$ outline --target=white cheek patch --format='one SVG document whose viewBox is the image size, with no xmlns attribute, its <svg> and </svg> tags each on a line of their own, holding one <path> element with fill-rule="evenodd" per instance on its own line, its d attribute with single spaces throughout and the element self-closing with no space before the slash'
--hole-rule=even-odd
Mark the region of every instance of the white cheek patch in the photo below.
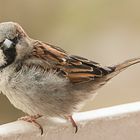
<svg viewBox="0 0 140 140">
<path fill-rule="evenodd" d="M 5 56 L 2 50 L 0 48 L 0 66 L 2 66 L 6 64 L 5 57 Z"/>
</svg>

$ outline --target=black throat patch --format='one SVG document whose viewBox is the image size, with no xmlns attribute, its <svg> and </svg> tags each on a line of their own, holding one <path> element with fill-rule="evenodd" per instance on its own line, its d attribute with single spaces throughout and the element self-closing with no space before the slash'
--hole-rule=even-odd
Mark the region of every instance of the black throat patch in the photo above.
<svg viewBox="0 0 140 140">
<path fill-rule="evenodd" d="M 17 55 L 15 46 L 8 48 L 0 48 L 2 49 L 5 56 L 5 58 L 6 64 L 5 64 L 1 66 L 0 65 L 0 69 L 2 69 L 13 63 L 16 57 L 16 55 Z"/>
</svg>

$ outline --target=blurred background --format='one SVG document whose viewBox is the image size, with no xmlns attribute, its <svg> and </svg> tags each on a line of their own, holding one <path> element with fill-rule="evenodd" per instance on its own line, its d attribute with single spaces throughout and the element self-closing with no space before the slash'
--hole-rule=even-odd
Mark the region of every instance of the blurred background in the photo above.
<svg viewBox="0 0 140 140">
<path fill-rule="evenodd" d="M 32 38 L 41 40 L 61 47 L 71 54 L 81 55 L 82 56 L 101 63 L 103 65 L 110 65 L 118 63 L 127 59 L 135 57 L 140 56 L 140 0 L 119 0 L 115 1 L 109 0 L 58 0 L 43 0 L 39 1 L 31 0 L 26 0 L 22 1 L 16 0 L 10 2 L 9 0 L 1 0 L 0 3 L 1 6 L 0 11 L 0 22 L 9 21 L 14 21 L 19 23 L 27 32 Z M 110 106 L 126 103 L 138 101 L 140 100 L 140 64 L 132 67 L 123 72 L 119 75 L 113 79 L 105 86 L 98 91 L 98 95 L 94 101 L 89 101 L 86 105 L 83 110 L 90 110 Z M 1 124 L 16 120 L 20 116 L 24 115 L 20 110 L 15 109 L 4 95 L 0 94 L 0 124 Z"/>
</svg>

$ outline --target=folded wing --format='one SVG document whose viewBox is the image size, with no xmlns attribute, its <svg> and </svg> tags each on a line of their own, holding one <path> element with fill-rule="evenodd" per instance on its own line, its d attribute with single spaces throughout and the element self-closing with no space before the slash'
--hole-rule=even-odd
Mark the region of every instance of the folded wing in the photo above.
<svg viewBox="0 0 140 140">
<path fill-rule="evenodd" d="M 33 53 L 34 57 L 35 57 L 42 60 L 43 61 L 45 61 L 47 65 L 50 65 L 50 70 L 56 70 L 56 71 L 59 75 L 64 77 L 70 80 L 70 82 L 75 83 L 88 82 L 104 76 L 114 71 L 114 68 L 112 67 L 101 67 L 100 64 L 99 64 L 95 62 L 79 56 L 69 55 L 63 50 L 61 48 L 47 44 L 39 42 L 37 42 L 37 43 L 34 47 Z"/>
</svg>

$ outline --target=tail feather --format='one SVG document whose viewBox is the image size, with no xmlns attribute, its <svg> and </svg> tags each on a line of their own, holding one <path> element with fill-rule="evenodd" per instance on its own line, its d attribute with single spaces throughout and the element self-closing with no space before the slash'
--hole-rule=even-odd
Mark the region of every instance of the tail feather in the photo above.
<svg viewBox="0 0 140 140">
<path fill-rule="evenodd" d="M 140 63 L 140 58 L 132 58 L 134 59 L 130 59 L 123 62 L 112 67 L 113 69 L 114 67 L 114 71 L 113 71 L 109 74 L 108 74 L 106 78 L 109 80 L 110 79 L 117 75 L 121 72 L 128 68 L 129 67 L 135 64 Z"/>
<path fill-rule="evenodd" d="M 119 64 L 114 67 L 116 67 L 115 71 L 120 71 L 120 72 L 131 66 L 135 64 L 140 63 L 140 58 L 133 58 L 135 59 L 131 59 L 124 61 L 124 62 Z"/>
</svg>

